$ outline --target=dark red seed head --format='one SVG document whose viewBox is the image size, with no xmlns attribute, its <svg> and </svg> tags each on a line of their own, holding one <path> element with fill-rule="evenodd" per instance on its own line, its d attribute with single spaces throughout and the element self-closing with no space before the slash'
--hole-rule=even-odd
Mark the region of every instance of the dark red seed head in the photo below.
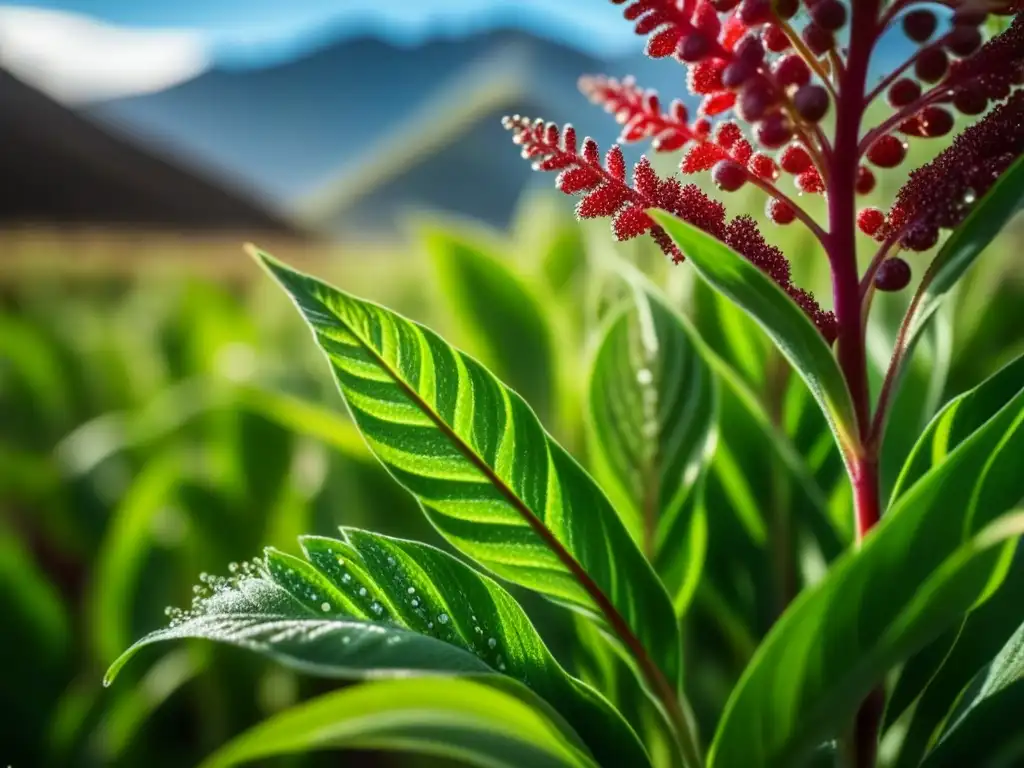
<svg viewBox="0 0 1024 768">
<path fill-rule="evenodd" d="M 988 100 L 985 94 L 976 89 L 963 89 L 956 92 L 953 99 L 953 105 L 960 113 L 973 116 L 982 114 L 986 109 L 988 105 Z"/>
<path fill-rule="evenodd" d="M 955 25 L 944 39 L 946 48 L 955 55 L 961 57 L 968 57 L 977 51 L 983 43 L 982 35 L 977 27 L 965 25 Z"/>
<path fill-rule="evenodd" d="M 923 43 L 929 40 L 934 33 L 937 26 L 937 18 L 931 10 L 919 9 L 906 14 L 903 18 L 903 28 L 906 36 L 915 42 Z"/>
<path fill-rule="evenodd" d="M 763 62 L 765 54 L 765 49 L 760 37 L 761 36 L 754 33 L 749 33 L 738 42 L 734 50 L 736 58 L 755 66 L 759 66 Z"/>
<path fill-rule="evenodd" d="M 700 61 L 707 57 L 711 46 L 710 42 L 706 36 L 700 32 L 694 31 L 684 37 L 680 42 L 677 49 L 677 54 L 682 61 L 690 63 L 695 63 Z"/>
<path fill-rule="evenodd" d="M 935 246 L 938 241 L 939 236 L 939 232 L 938 228 L 932 225 L 923 223 L 913 226 L 901 243 L 910 250 L 917 251 L 925 251 Z"/>
<path fill-rule="evenodd" d="M 776 53 L 785 52 L 791 48 L 791 42 L 788 36 L 780 26 L 773 24 L 769 24 L 764 27 L 762 34 L 763 43 L 767 50 Z"/>
<path fill-rule="evenodd" d="M 792 143 L 784 149 L 779 157 L 779 162 L 782 169 L 788 173 L 796 175 L 809 169 L 812 165 L 812 159 L 804 146 L 798 143 Z"/>
<path fill-rule="evenodd" d="M 830 31 L 840 30 L 845 24 L 847 19 L 847 11 L 845 5 L 839 0 L 818 0 L 808 8 L 812 20 L 823 29 Z"/>
<path fill-rule="evenodd" d="M 776 0 L 774 6 L 775 13 L 778 18 L 783 20 L 787 20 L 793 17 L 799 9 L 799 0 Z"/>
<path fill-rule="evenodd" d="M 942 79 L 948 70 L 948 55 L 940 46 L 932 46 L 921 50 L 915 62 L 915 74 L 920 80 L 930 83 L 935 83 Z"/>
<path fill-rule="evenodd" d="M 710 0 L 710 4 L 716 11 L 723 12 L 727 12 L 732 10 L 739 4 L 739 0 Z"/>
<path fill-rule="evenodd" d="M 878 139 L 867 151 L 867 157 L 870 162 L 882 168 L 894 168 L 902 162 L 906 154 L 906 148 L 903 142 L 895 136 L 888 134 Z"/>
<path fill-rule="evenodd" d="M 766 205 L 766 215 L 770 221 L 778 225 L 786 225 L 794 221 L 796 216 L 794 209 L 786 203 L 778 199 L 770 198 Z"/>
<path fill-rule="evenodd" d="M 822 119 L 828 111 L 830 104 L 830 98 L 826 89 L 822 86 L 815 84 L 808 84 L 799 88 L 793 98 L 794 106 L 801 117 L 809 122 L 816 123 Z"/>
<path fill-rule="evenodd" d="M 738 20 L 746 26 L 755 26 L 769 22 L 773 19 L 772 4 L 771 0 L 741 0 L 737 13 Z"/>
<path fill-rule="evenodd" d="M 735 162 L 730 160 L 721 160 L 712 169 L 711 174 L 713 182 L 717 185 L 720 190 L 727 192 L 732 192 L 741 188 L 747 180 L 747 174 L 744 168 Z"/>
<path fill-rule="evenodd" d="M 898 257 L 886 259 L 879 267 L 874 278 L 875 287 L 880 291 L 893 292 L 903 290 L 909 284 L 911 277 L 911 268 L 906 261 Z"/>
<path fill-rule="evenodd" d="M 759 144 L 768 149 L 777 149 L 789 142 L 793 135 L 793 125 L 789 118 L 782 111 L 777 111 L 768 115 L 755 126 L 755 136 Z"/>
<path fill-rule="evenodd" d="M 757 76 L 748 80 L 742 88 L 737 105 L 737 113 L 744 121 L 755 122 L 761 119 L 777 101 L 777 96 L 770 82 L 762 76 Z"/>
<path fill-rule="evenodd" d="M 824 55 L 834 47 L 835 41 L 833 33 L 825 29 L 812 21 L 804 27 L 801 35 L 805 43 L 812 53 L 818 56 Z"/>
<path fill-rule="evenodd" d="M 870 207 L 860 210 L 857 216 L 857 224 L 859 229 L 865 234 L 869 236 L 875 236 L 885 223 L 886 217 L 884 212 L 878 208 L 874 207 Z"/>
<path fill-rule="evenodd" d="M 921 95 L 922 91 L 920 86 L 916 81 L 909 78 L 900 78 L 893 83 L 888 92 L 887 97 L 889 103 L 892 107 L 897 108 L 909 105 L 918 99 Z"/>
<path fill-rule="evenodd" d="M 918 118 L 924 137 L 930 138 L 934 138 L 946 135 L 953 129 L 955 121 L 952 113 L 942 107 L 934 106 L 930 106 L 921 112 Z"/>
<path fill-rule="evenodd" d="M 773 73 L 777 82 L 781 87 L 802 86 L 809 82 L 811 73 L 808 65 L 798 53 L 783 55 L 773 66 Z"/>
<path fill-rule="evenodd" d="M 875 176 L 871 170 L 865 166 L 859 166 L 857 172 L 855 183 L 855 189 L 858 194 L 866 195 L 872 192 L 876 185 L 876 180 Z"/>
<path fill-rule="evenodd" d="M 734 60 L 723 69 L 722 78 L 722 84 L 729 89 L 734 89 L 740 87 L 749 80 L 757 73 L 757 67 L 742 60 Z"/>
</svg>

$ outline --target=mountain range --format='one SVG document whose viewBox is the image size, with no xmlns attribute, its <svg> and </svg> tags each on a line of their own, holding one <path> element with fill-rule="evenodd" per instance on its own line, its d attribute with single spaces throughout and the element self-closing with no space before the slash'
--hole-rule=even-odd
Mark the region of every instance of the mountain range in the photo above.
<svg viewBox="0 0 1024 768">
<path fill-rule="evenodd" d="M 460 38 L 437 38 L 417 46 L 403 46 L 368 36 L 324 44 L 296 59 L 264 69 L 214 69 L 162 92 L 92 104 L 87 109 L 89 116 L 117 131 L 126 132 L 155 151 L 201 166 L 283 210 L 313 229 L 334 233 L 349 229 L 388 228 L 404 209 L 428 206 L 472 216 L 500 225 L 505 223 L 514 200 L 529 183 L 542 183 L 520 158 L 498 122 L 503 114 L 518 113 L 571 123 L 606 146 L 615 140 L 617 125 L 576 91 L 579 75 L 597 72 L 618 76 L 634 74 L 639 82 L 669 96 L 685 95 L 685 70 L 673 61 L 653 61 L 641 55 L 603 59 L 521 30 L 503 29 Z"/>
</svg>

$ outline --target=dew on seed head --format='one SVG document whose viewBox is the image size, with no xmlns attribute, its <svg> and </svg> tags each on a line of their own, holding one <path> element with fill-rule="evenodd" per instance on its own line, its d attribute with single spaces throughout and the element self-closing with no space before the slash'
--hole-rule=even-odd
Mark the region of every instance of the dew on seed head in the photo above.
<svg viewBox="0 0 1024 768">
<path fill-rule="evenodd" d="M 964 204 L 970 205 L 976 201 L 977 197 L 976 193 L 971 187 L 965 190 L 963 196 L 963 200 Z"/>
<path fill-rule="evenodd" d="M 328 612 L 331 610 L 331 606 L 329 602 L 323 602 L 321 605 L 321 610 L 324 612 Z"/>
</svg>

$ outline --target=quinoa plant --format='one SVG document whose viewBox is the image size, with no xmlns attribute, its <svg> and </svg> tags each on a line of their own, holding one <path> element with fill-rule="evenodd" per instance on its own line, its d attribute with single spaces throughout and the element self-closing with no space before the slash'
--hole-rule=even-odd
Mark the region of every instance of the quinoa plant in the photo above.
<svg viewBox="0 0 1024 768">
<path fill-rule="evenodd" d="M 586 468 L 548 433 L 528 403 L 478 362 L 421 325 L 293 270 L 254 248 L 252 253 L 295 303 L 329 362 L 341 393 L 368 446 L 462 559 L 424 544 L 344 528 L 341 539 L 305 537 L 302 559 L 273 549 L 224 578 L 206 576 L 192 607 L 135 645 L 112 667 L 111 676 L 142 646 L 170 638 L 205 637 L 252 649 L 312 674 L 374 681 L 322 697 L 269 720 L 225 746 L 208 763 L 219 766 L 300 749 L 348 746 L 426 751 L 486 766 L 675 766 L 729 768 L 806 765 L 997 766 L 1023 759 L 1019 714 L 1024 693 L 1022 571 L 1014 550 L 1024 517 L 1024 357 L 1018 357 L 970 391 L 956 395 L 911 434 L 888 434 L 906 370 L 943 301 L 1019 207 L 1024 194 L 1024 18 L 1012 0 L 614 0 L 647 43 L 646 54 L 680 67 L 700 107 L 665 101 L 629 78 L 583 77 L 581 90 L 622 124 L 621 142 L 650 141 L 655 152 L 680 154 L 680 175 L 708 174 L 725 197 L 748 185 L 762 191 L 769 225 L 806 228 L 827 258 L 833 292 L 830 310 L 795 281 L 789 256 L 766 239 L 751 215 L 727 216 L 725 203 L 640 159 L 630 174 L 618 145 L 604 153 L 570 127 L 513 115 L 504 123 L 536 170 L 557 172 L 557 189 L 578 197 L 578 218 L 609 218 L 618 241 L 649 235 L 670 261 L 694 269 L 723 319 L 771 339 L 780 357 L 747 357 L 797 374 L 781 402 L 767 373 L 760 392 L 712 339 L 723 326 L 693 319 L 628 262 L 615 266 L 613 300 L 594 333 L 585 394 Z M 492 577 L 539 594 L 576 613 L 572 659 L 555 659 L 515 597 Z M 890 360 L 872 387 L 867 335 L 878 294 L 909 290 Z M 886 209 L 858 203 L 907 159 L 908 142 L 940 139 L 959 131 L 950 144 L 908 179 Z M 773 562 L 792 584 L 761 632 L 758 569 L 746 568 L 744 551 Z M 877 82 L 868 73 L 884 37 L 895 29 L 915 45 L 911 56 Z M 725 702 L 707 704 L 707 674 L 730 643 L 741 663 Z M 513 278 L 473 282 L 494 292 L 511 314 L 533 305 Z M 780 475 L 798 477 L 786 493 L 769 496 Z M 481 260 L 471 267 L 494 278 L 504 266 Z M 823 196 L 823 220 L 800 203 Z M 897 438 L 913 446 L 902 456 L 888 448 Z M 707 616 L 719 617 L 708 641 Z M 759 514 L 775 506 L 793 514 Z"/>
</svg>

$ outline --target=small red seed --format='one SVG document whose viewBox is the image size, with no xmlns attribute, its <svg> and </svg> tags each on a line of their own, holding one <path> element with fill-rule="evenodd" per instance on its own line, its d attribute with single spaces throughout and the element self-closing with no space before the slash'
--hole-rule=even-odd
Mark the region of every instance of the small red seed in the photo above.
<svg viewBox="0 0 1024 768">
<path fill-rule="evenodd" d="M 755 126 L 755 136 L 759 144 L 768 149 L 777 149 L 789 142 L 793 135 L 793 126 L 789 118 L 783 112 L 779 111 L 768 115 Z"/>
<path fill-rule="evenodd" d="M 785 32 L 780 26 L 773 24 L 766 25 L 762 33 L 762 39 L 765 47 L 770 51 L 776 53 L 785 52 L 791 48 L 791 41 Z"/>
<path fill-rule="evenodd" d="M 878 208 L 874 207 L 868 207 L 859 211 L 857 217 L 857 224 L 859 229 L 866 235 L 873 236 L 878 232 L 885 223 L 886 217 L 884 212 Z"/>
<path fill-rule="evenodd" d="M 875 287 L 881 291 L 892 292 L 899 291 L 907 287 L 911 278 L 911 268 L 906 261 L 898 257 L 888 259 L 881 264 L 875 275 L 874 280 Z"/>
<path fill-rule="evenodd" d="M 734 89 L 740 87 L 756 74 L 757 67 L 741 60 L 735 60 L 726 66 L 722 74 L 722 84 L 729 89 Z"/>
<path fill-rule="evenodd" d="M 716 11 L 723 12 L 727 12 L 732 10 L 739 4 L 739 0 L 710 0 L 711 5 Z"/>
<path fill-rule="evenodd" d="M 932 46 L 921 50 L 915 63 L 915 73 L 920 80 L 930 83 L 936 83 L 944 77 L 948 69 L 949 61 L 946 53 L 940 46 Z"/>
<path fill-rule="evenodd" d="M 779 168 L 773 159 L 761 153 L 755 153 L 748 162 L 747 167 L 749 172 L 760 179 L 774 182 L 779 177 Z"/>
<path fill-rule="evenodd" d="M 706 36 L 699 32 L 694 31 L 684 37 L 679 44 L 677 51 L 679 57 L 682 61 L 690 63 L 696 63 L 706 58 L 710 50 L 710 42 Z"/>
<path fill-rule="evenodd" d="M 813 123 L 819 122 L 828 111 L 830 104 L 830 98 L 826 89 L 822 86 L 815 84 L 808 84 L 799 88 L 793 98 L 793 103 L 799 115 L 804 119 Z"/>
<path fill-rule="evenodd" d="M 737 113 L 744 121 L 755 122 L 761 119 L 778 100 L 771 84 L 763 77 L 755 77 L 746 82 L 739 96 L 737 107 Z"/>
<path fill-rule="evenodd" d="M 933 247 L 938 241 L 939 233 L 937 228 L 933 226 L 921 224 L 913 227 L 903 240 L 903 245 L 907 248 L 914 251 L 926 251 Z"/>
<path fill-rule="evenodd" d="M 935 106 L 929 106 L 919 114 L 919 121 L 925 137 L 930 138 L 934 138 L 946 135 L 953 129 L 955 121 L 953 115 L 947 110 L 941 107 Z"/>
<path fill-rule="evenodd" d="M 770 22 L 773 16 L 771 0 L 741 0 L 737 13 L 738 20 L 748 27 L 762 24 Z"/>
<path fill-rule="evenodd" d="M 804 146 L 798 143 L 793 143 L 786 147 L 782 152 L 779 158 L 781 168 L 788 173 L 796 175 L 809 169 L 812 165 L 812 159 Z"/>
<path fill-rule="evenodd" d="M 959 57 L 966 57 L 971 55 L 979 49 L 983 42 L 982 34 L 976 26 L 955 25 L 945 39 L 945 44 L 948 50 Z"/>
<path fill-rule="evenodd" d="M 787 20 L 793 17 L 797 12 L 799 8 L 798 0 L 776 0 L 774 7 L 775 13 L 778 18 L 783 20 Z"/>
<path fill-rule="evenodd" d="M 908 78 L 900 78 L 892 84 L 887 95 L 888 103 L 895 108 L 906 106 L 917 100 L 921 95 L 922 91 L 920 85 L 915 81 Z"/>
<path fill-rule="evenodd" d="M 855 183 L 855 189 L 858 194 L 866 195 L 873 191 L 876 185 L 876 178 L 872 171 L 865 166 L 859 166 L 857 172 Z"/>
<path fill-rule="evenodd" d="M 810 15 L 814 22 L 822 28 L 828 31 L 835 31 L 840 29 L 846 24 L 847 16 L 846 6 L 839 0 L 819 0 L 809 7 Z"/>
<path fill-rule="evenodd" d="M 893 168 L 899 165 L 904 160 L 906 153 L 906 148 L 903 142 L 895 136 L 888 134 L 879 138 L 867 151 L 867 157 L 870 162 L 882 168 Z"/>
<path fill-rule="evenodd" d="M 956 92 L 953 101 L 953 105 L 960 113 L 972 116 L 982 114 L 986 109 L 988 105 L 988 101 L 984 93 L 974 89 L 964 89 Z"/>
<path fill-rule="evenodd" d="M 809 82 L 811 73 L 808 65 L 799 54 L 793 53 L 782 56 L 773 66 L 773 73 L 777 82 L 781 87 L 802 86 Z"/>
<path fill-rule="evenodd" d="M 788 204 L 778 199 L 770 198 L 766 205 L 766 214 L 770 221 L 778 225 L 786 225 L 794 221 L 796 217 L 795 210 Z"/>
<path fill-rule="evenodd" d="M 834 48 L 835 40 L 833 33 L 825 29 L 812 21 L 804 27 L 801 35 L 805 43 L 812 53 L 818 56 L 823 55 Z"/>
<path fill-rule="evenodd" d="M 751 64 L 758 67 L 763 61 L 765 56 L 765 49 L 760 37 L 755 33 L 749 33 L 738 42 L 734 50 L 734 54 L 738 59 Z"/>
<path fill-rule="evenodd" d="M 711 175 L 713 181 L 722 191 L 731 192 L 738 190 L 743 186 L 747 179 L 747 174 L 744 168 L 731 160 L 721 160 L 712 169 Z"/>
<path fill-rule="evenodd" d="M 926 42 L 934 33 L 937 26 L 937 19 L 934 13 L 929 10 L 922 9 L 912 11 L 903 17 L 903 28 L 906 36 L 915 42 L 920 43 Z"/>
</svg>

